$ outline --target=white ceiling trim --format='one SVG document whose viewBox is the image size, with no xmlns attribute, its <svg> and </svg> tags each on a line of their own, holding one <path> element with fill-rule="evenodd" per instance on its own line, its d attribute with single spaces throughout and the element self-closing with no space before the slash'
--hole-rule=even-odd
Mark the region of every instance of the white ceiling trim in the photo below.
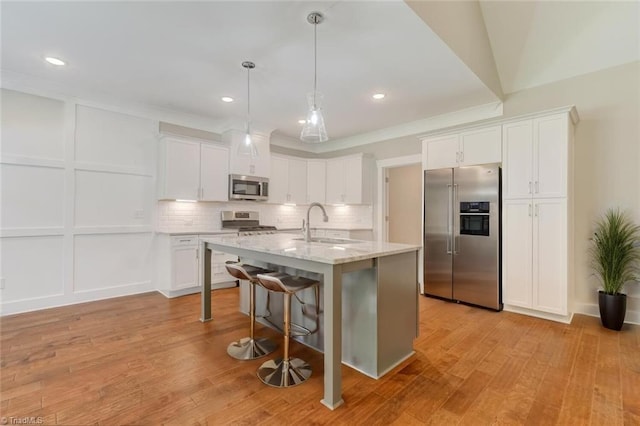
<svg viewBox="0 0 640 426">
<path fill-rule="evenodd" d="M 268 136 L 271 132 L 270 144 L 282 147 L 312 153 L 325 153 L 428 132 L 444 128 L 502 116 L 503 112 L 503 102 L 494 102 L 394 126 L 345 138 L 331 140 L 320 144 L 307 144 L 279 133 L 271 133 L 272 127 L 254 123 L 255 130 Z M 219 120 L 158 108 L 121 102 L 114 99 L 89 99 L 70 96 L 51 86 L 51 82 L 23 74 L 0 69 L 0 87 L 7 89 L 84 105 L 142 117 L 220 134 L 230 129 L 243 129 L 243 120 L 232 119 Z"/>
<path fill-rule="evenodd" d="M 226 125 L 226 121 L 217 121 L 210 118 L 159 108 L 151 107 L 144 104 L 134 104 L 130 102 L 123 102 L 116 99 L 103 96 L 93 96 L 89 98 L 72 96 L 52 85 L 51 81 L 41 79 L 12 71 L 0 69 L 0 88 L 22 92 L 37 96 L 46 97 L 66 102 L 70 102 L 101 109 L 132 115 L 157 121 L 162 121 L 183 126 L 216 133 Z"/>
<path fill-rule="evenodd" d="M 404 137 L 411 136 L 444 128 L 502 116 L 503 112 L 503 102 L 494 102 L 487 104 L 473 107 L 394 126 L 345 138 L 335 139 L 319 144 L 306 144 L 279 134 L 272 134 L 271 144 L 293 149 L 315 153 L 325 153 Z"/>
</svg>

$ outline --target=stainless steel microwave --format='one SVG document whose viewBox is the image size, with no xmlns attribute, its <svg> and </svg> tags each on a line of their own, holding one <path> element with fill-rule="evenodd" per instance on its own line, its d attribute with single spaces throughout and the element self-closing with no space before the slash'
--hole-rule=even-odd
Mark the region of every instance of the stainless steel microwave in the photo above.
<svg viewBox="0 0 640 426">
<path fill-rule="evenodd" d="M 229 178 L 229 200 L 247 200 L 266 201 L 268 197 L 269 178 L 231 174 Z"/>
</svg>

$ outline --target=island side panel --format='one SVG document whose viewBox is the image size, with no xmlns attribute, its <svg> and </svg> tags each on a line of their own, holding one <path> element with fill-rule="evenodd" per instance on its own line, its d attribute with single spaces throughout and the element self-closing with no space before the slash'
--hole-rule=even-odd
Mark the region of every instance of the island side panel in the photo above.
<svg viewBox="0 0 640 426">
<path fill-rule="evenodd" d="M 377 329 L 377 273 L 375 268 L 368 268 L 355 271 L 344 273 L 342 277 L 342 325 L 342 359 L 344 363 L 374 378 L 378 378 Z"/>
<path fill-rule="evenodd" d="M 415 252 L 378 257 L 378 372 L 381 376 L 413 354 L 413 341 L 416 336 L 417 319 L 418 313 L 416 300 L 418 296 L 416 277 L 417 260 Z"/>
</svg>

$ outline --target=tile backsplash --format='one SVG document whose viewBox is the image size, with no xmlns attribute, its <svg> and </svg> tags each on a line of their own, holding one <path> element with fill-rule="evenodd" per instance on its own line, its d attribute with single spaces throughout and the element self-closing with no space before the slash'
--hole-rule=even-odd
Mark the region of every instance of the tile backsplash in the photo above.
<svg viewBox="0 0 640 426">
<path fill-rule="evenodd" d="M 227 203 L 213 202 L 201 202 L 195 203 L 171 201 L 158 201 L 156 230 L 162 232 L 187 232 L 192 230 L 206 232 L 221 230 L 220 212 L 224 210 L 237 210 L 258 211 L 260 215 L 260 224 L 275 226 L 280 229 L 302 228 L 302 219 L 306 217 L 308 206 L 293 206 L 269 204 L 254 202 L 231 202 Z M 311 227 L 360 228 L 373 229 L 373 208 L 369 205 L 356 205 L 334 206 L 325 206 L 329 219 L 327 223 L 322 222 L 322 214 L 320 209 L 316 207 L 311 209 Z"/>
</svg>

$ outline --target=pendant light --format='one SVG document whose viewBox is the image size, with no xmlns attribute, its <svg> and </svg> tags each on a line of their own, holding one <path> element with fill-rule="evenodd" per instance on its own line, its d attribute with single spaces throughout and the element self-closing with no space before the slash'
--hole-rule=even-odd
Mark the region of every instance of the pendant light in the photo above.
<svg viewBox="0 0 640 426">
<path fill-rule="evenodd" d="M 250 103 L 250 70 L 255 68 L 255 64 L 250 61 L 243 61 L 242 65 L 247 71 L 247 113 L 245 134 L 243 140 L 239 143 L 237 151 L 238 155 L 248 156 L 252 158 L 258 157 L 258 151 L 255 143 L 253 142 L 251 134 L 251 126 Z"/>
<path fill-rule="evenodd" d="M 307 99 L 309 108 L 304 125 L 302 129 L 300 138 L 303 142 L 312 143 L 317 143 L 324 142 L 328 140 L 327 134 L 322 113 L 322 96 L 317 90 L 317 25 L 324 21 L 324 16 L 319 12 L 311 12 L 307 17 L 307 21 L 314 25 L 314 81 L 313 92 L 307 95 Z"/>
</svg>

